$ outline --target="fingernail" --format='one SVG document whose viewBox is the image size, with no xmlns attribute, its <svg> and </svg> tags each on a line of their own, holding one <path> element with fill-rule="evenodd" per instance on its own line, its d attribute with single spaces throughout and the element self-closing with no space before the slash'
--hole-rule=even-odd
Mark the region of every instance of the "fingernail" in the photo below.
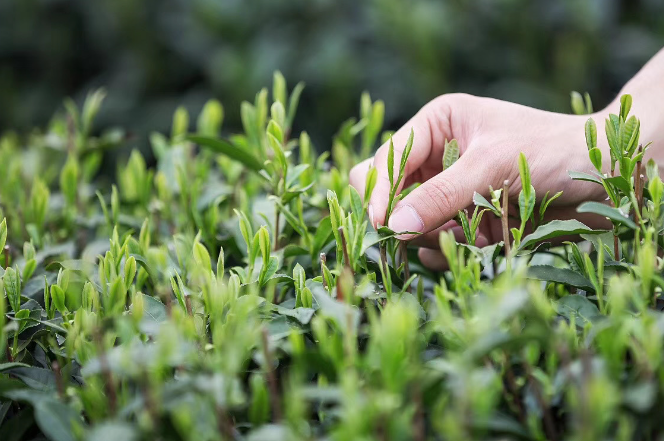
<svg viewBox="0 0 664 441">
<path fill-rule="evenodd" d="M 372 226 L 376 225 L 374 223 L 374 215 L 373 206 L 370 204 L 368 207 L 368 212 L 371 224 Z"/>
<path fill-rule="evenodd" d="M 396 232 L 423 232 L 424 228 L 424 224 L 421 218 L 415 210 L 409 205 L 400 206 L 390 217 L 389 222 L 389 228 Z"/>
</svg>

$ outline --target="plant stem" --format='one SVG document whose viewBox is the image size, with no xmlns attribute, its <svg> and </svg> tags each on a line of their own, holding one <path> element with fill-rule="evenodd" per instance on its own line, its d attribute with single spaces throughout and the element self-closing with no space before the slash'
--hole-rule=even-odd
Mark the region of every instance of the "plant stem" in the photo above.
<svg viewBox="0 0 664 441">
<path fill-rule="evenodd" d="M 387 262 L 387 252 L 385 243 L 380 243 L 379 248 L 380 252 L 381 266 L 383 270 L 383 278 L 391 278 L 391 273 L 390 275 L 389 268 Z M 389 298 L 391 295 L 391 279 L 389 282 L 383 279 L 383 284 L 387 291 L 389 283 L 390 287 L 388 294 L 387 292 Z"/>
<path fill-rule="evenodd" d="M 339 227 L 338 230 L 342 243 L 343 255 L 344 259 L 345 267 L 349 269 L 353 275 L 354 275 L 349 256 L 347 246 L 347 242 L 343 228 L 344 227 Z"/>
<path fill-rule="evenodd" d="M 424 441 L 426 438 L 426 429 L 425 418 L 422 400 L 422 392 L 419 384 L 416 384 L 412 387 L 414 388 L 413 395 L 413 400 L 415 404 L 415 413 L 413 417 L 413 439 L 416 441 Z"/>
<path fill-rule="evenodd" d="M 407 281 L 410 279 L 410 273 L 408 257 L 407 250 L 407 241 L 399 241 L 399 245 L 401 260 L 404 265 L 404 280 Z M 407 289 L 408 292 L 411 292 L 410 284 Z"/>
<path fill-rule="evenodd" d="M 17 328 L 14 333 L 13 343 L 12 350 L 12 359 L 15 359 L 18 354 L 17 355 L 18 349 L 18 341 L 19 331 Z M 19 330 L 20 328 L 20 323 L 19 325 Z"/>
<path fill-rule="evenodd" d="M 532 373 L 532 369 L 528 363 L 524 363 L 529 383 L 534 393 L 537 402 L 542 411 L 544 423 L 544 429 L 548 440 L 555 441 L 558 439 L 553 418 L 550 407 L 543 395 L 540 386 L 535 379 Z"/>
<path fill-rule="evenodd" d="M 193 314 L 191 302 L 191 298 L 190 296 L 184 296 L 186 309 L 187 314 L 193 316 Z"/>
<path fill-rule="evenodd" d="M 635 182 L 638 212 L 640 216 L 643 210 L 643 194 L 644 182 L 642 174 L 642 160 L 638 160 L 636 166 L 636 171 Z M 643 151 L 643 146 L 639 144 L 638 150 L 638 154 L 641 154 Z"/>
<path fill-rule="evenodd" d="M 327 287 L 327 282 L 325 278 L 324 271 L 324 267 L 326 263 L 326 254 L 324 253 L 320 253 L 319 258 L 320 256 L 320 268 L 321 274 L 323 281 L 323 285 L 325 289 L 329 289 L 328 285 Z"/>
<path fill-rule="evenodd" d="M 105 378 L 105 386 L 109 401 L 109 410 L 111 415 L 115 415 L 117 407 L 117 398 L 113 376 L 109 366 L 102 340 L 101 328 L 95 331 L 94 336 L 99 354 L 98 354 L 102 374 Z"/>
<path fill-rule="evenodd" d="M 506 262 L 506 267 L 509 272 L 511 269 L 511 251 L 509 235 L 508 216 L 508 208 L 509 198 L 508 194 L 509 188 L 509 180 L 505 180 L 503 186 L 503 201 L 501 209 L 501 218 L 503 238 L 505 252 Z"/>
<path fill-rule="evenodd" d="M 272 368 L 272 355 L 269 346 L 269 337 L 267 331 L 267 329 L 263 328 L 262 333 L 263 353 L 265 365 L 265 373 L 269 389 L 270 389 L 270 400 L 272 411 L 273 421 L 277 422 L 281 420 L 281 406 L 278 393 L 277 379 Z"/>
<path fill-rule="evenodd" d="M 152 393 L 150 389 L 150 378 L 146 370 L 143 374 L 143 380 L 141 383 L 141 392 L 143 396 L 144 402 L 152 423 L 154 427 L 157 427 L 159 419 L 159 415 L 156 402 Z"/>
<path fill-rule="evenodd" d="M 64 400 L 65 394 L 65 390 L 61 371 L 60 366 L 57 360 L 52 362 L 52 367 L 54 375 L 56 382 L 56 386 L 59 398 Z"/>
<path fill-rule="evenodd" d="M 519 420 L 522 424 L 526 424 L 526 416 L 520 399 L 519 398 L 518 387 L 515 378 L 514 373 L 509 362 L 509 356 L 506 352 L 504 355 L 505 363 L 505 381 L 506 387 L 509 392 L 511 396 L 511 400 L 516 408 Z"/>
<path fill-rule="evenodd" d="M 5 245 L 4 249 L 5 265 L 5 269 L 9 268 L 10 266 L 10 250 L 9 245 Z"/>
<path fill-rule="evenodd" d="M 275 228 L 274 239 L 275 237 L 274 246 L 274 251 L 277 251 L 279 248 L 279 241 L 280 221 L 280 215 L 279 210 L 275 208 Z"/>
<path fill-rule="evenodd" d="M 233 424 L 226 410 L 223 406 L 216 406 L 217 422 L 218 429 L 220 433 L 224 434 L 224 440 L 231 440 L 235 439 L 233 428 Z"/>
</svg>

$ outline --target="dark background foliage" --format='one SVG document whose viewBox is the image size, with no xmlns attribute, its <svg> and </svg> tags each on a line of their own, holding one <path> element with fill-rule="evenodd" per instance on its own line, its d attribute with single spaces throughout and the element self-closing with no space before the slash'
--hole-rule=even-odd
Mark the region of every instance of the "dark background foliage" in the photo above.
<svg viewBox="0 0 664 441">
<path fill-rule="evenodd" d="M 81 101 L 86 92 L 102 85 L 110 94 L 98 121 L 99 126 L 122 125 L 142 136 L 149 130 L 167 130 L 174 108 L 181 103 L 196 114 L 207 97 L 217 97 L 226 105 L 226 130 L 239 128 L 239 103 L 270 83 L 273 70 L 280 69 L 291 83 L 302 80 L 307 83 L 296 126 L 312 133 L 319 150 L 328 149 L 329 139 L 343 120 L 358 113 L 360 92 L 366 90 L 386 102 L 386 124 L 394 129 L 430 99 L 442 93 L 459 91 L 500 98 L 555 111 L 569 111 L 569 90 L 589 91 L 597 107 L 606 104 L 647 59 L 664 44 L 664 2 L 657 0 L 487 0 L 472 1 L 385 0 L 1 0 L 0 13 L 0 131 L 46 124 L 66 95 Z"/>
</svg>

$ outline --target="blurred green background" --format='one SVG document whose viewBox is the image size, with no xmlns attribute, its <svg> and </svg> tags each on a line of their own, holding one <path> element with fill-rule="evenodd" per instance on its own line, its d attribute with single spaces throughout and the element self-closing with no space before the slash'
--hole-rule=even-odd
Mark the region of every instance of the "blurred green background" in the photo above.
<svg viewBox="0 0 664 441">
<path fill-rule="evenodd" d="M 442 93 L 459 91 L 505 99 L 545 109 L 568 112 L 570 90 L 589 91 L 598 108 L 613 98 L 625 81 L 664 44 L 664 2 L 660 0 L 447 0 L 50 0 L 0 0 L 0 131 L 45 125 L 67 95 L 80 102 L 88 90 L 104 85 L 110 94 L 98 120 L 98 128 L 121 125 L 138 135 L 137 142 L 145 144 L 143 135 L 152 130 L 168 130 L 173 110 L 181 103 L 196 114 L 208 97 L 220 98 L 226 109 L 225 130 L 239 129 L 239 102 L 252 99 L 259 88 L 270 84 L 273 70 L 280 69 L 292 85 L 301 79 L 307 83 L 295 129 L 309 130 L 320 151 L 329 147 L 331 137 L 343 120 L 358 113 L 360 93 L 365 90 L 386 102 L 386 126 L 394 129 L 430 99 Z"/>
</svg>

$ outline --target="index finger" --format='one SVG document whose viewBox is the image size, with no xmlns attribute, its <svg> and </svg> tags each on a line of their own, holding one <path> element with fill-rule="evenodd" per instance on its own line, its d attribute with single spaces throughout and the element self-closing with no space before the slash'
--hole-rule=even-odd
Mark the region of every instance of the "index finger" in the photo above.
<svg viewBox="0 0 664 441">
<path fill-rule="evenodd" d="M 441 97 L 424 106 L 420 111 L 393 135 L 392 140 L 394 147 L 394 177 L 398 176 L 401 159 L 412 128 L 414 134 L 413 147 L 406 163 L 404 174 L 404 178 L 397 189 L 397 195 L 402 189 L 406 178 L 425 163 L 435 145 L 442 145 L 445 139 L 449 137 L 449 108 L 445 100 Z M 378 224 L 385 225 L 385 219 L 389 201 L 390 187 L 388 159 L 389 141 L 380 147 L 375 156 L 374 165 L 377 170 L 377 183 L 370 200 L 369 211 L 374 214 L 372 222 L 375 228 Z"/>
</svg>

